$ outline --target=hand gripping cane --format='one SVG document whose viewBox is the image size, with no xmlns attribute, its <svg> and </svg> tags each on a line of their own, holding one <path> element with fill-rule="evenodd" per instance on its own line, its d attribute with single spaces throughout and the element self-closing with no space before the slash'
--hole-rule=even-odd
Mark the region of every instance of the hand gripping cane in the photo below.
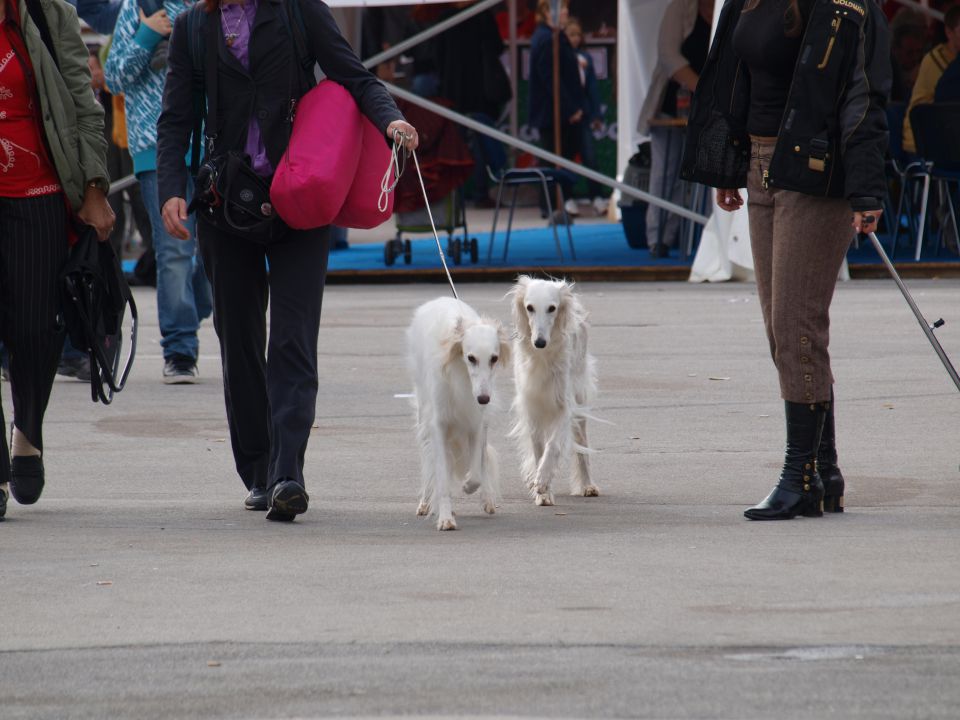
<svg viewBox="0 0 960 720">
<path fill-rule="evenodd" d="M 917 320 L 958 390 L 960 390 L 960 376 L 952 364 L 935 335 L 934 331 L 945 324 L 944 319 L 939 319 L 930 325 L 922 314 L 883 248 L 875 233 L 870 232 L 869 239 L 880 256 L 914 314 Z"/>
</svg>

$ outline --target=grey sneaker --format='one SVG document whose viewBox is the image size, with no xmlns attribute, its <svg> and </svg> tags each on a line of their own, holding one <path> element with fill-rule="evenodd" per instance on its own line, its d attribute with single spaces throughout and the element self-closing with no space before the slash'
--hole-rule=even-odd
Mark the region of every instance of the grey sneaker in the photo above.
<svg viewBox="0 0 960 720">
<path fill-rule="evenodd" d="M 180 355 L 174 355 L 169 358 L 167 358 L 163 369 L 163 378 L 164 384 L 172 385 L 175 384 L 192 384 L 196 383 L 199 375 L 195 359 Z"/>
</svg>

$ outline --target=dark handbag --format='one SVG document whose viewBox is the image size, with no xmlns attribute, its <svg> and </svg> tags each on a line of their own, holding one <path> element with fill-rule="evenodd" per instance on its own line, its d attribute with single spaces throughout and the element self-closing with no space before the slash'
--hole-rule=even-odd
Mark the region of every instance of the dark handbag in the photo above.
<svg viewBox="0 0 960 720">
<path fill-rule="evenodd" d="M 110 404 L 115 393 L 122 391 L 132 368 L 136 350 L 138 321 L 137 307 L 112 246 L 107 242 L 99 242 L 95 229 L 84 225 L 59 276 L 62 319 L 73 346 L 90 357 L 92 401 Z M 128 306 L 131 318 L 128 354 L 123 361 L 124 336 L 124 320 Z"/>
<path fill-rule="evenodd" d="M 196 194 L 187 211 L 201 206 L 200 217 L 221 230 L 257 242 L 266 244 L 278 238 L 286 228 L 273 209 L 270 199 L 270 183 L 253 170 L 248 155 L 234 151 L 229 151 L 204 163 L 199 169 L 196 180 Z"/>
</svg>

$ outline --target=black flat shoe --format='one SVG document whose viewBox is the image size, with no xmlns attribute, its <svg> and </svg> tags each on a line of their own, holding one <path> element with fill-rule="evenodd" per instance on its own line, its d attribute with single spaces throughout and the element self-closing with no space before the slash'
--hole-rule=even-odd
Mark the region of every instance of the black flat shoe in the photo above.
<svg viewBox="0 0 960 720">
<path fill-rule="evenodd" d="M 42 493 L 44 486 L 44 469 L 41 456 L 35 455 L 33 456 L 16 456 L 12 458 L 11 467 L 11 476 L 9 484 L 10 492 L 13 497 L 19 504 L 28 505 L 36 503 Z"/>
<path fill-rule="evenodd" d="M 244 501 L 244 506 L 247 510 L 256 511 L 267 511 L 269 503 L 269 492 L 264 488 L 252 488 L 249 492 Z"/>
<path fill-rule="evenodd" d="M 274 521 L 289 522 L 293 520 L 295 516 L 306 512 L 308 508 L 309 498 L 305 488 L 299 483 L 293 480 L 285 480 L 277 483 L 270 494 L 269 506 L 266 515 L 266 519 Z"/>
</svg>

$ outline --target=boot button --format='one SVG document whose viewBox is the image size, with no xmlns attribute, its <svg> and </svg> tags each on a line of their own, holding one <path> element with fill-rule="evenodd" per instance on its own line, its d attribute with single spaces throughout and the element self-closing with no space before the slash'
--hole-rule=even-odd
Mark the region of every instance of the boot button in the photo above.
<svg viewBox="0 0 960 720">
<path fill-rule="evenodd" d="M 809 475 L 804 475 L 803 478 L 805 483 L 810 481 L 810 479 L 811 479 Z"/>
<path fill-rule="evenodd" d="M 804 468 L 808 470 L 811 469 L 811 465 L 810 463 L 806 463 Z"/>
<path fill-rule="evenodd" d="M 805 484 L 804 487 L 804 491 L 810 491 L 810 486 L 809 484 Z"/>
</svg>

